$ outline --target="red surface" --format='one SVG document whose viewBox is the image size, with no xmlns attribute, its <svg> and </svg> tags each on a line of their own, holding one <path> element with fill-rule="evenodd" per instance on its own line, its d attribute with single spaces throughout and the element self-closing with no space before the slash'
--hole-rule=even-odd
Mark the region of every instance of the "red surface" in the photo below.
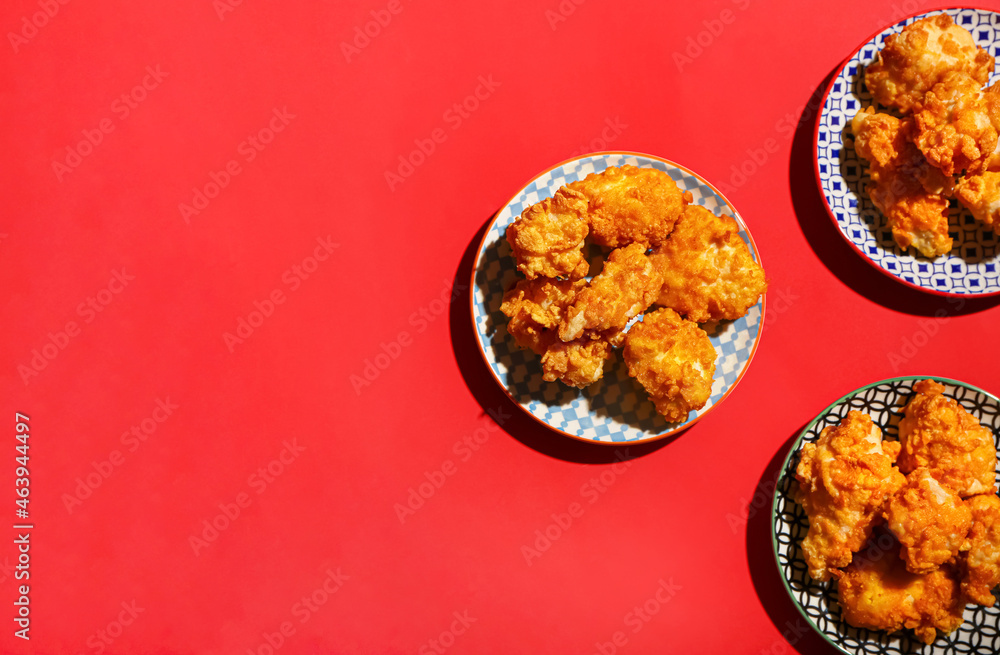
<svg viewBox="0 0 1000 655">
<path fill-rule="evenodd" d="M 262 653 L 345 653 L 514 652 L 829 652 L 804 626 L 785 596 L 770 554 L 767 487 L 790 439 L 824 406 L 857 386 L 897 374 L 934 373 L 1000 392 L 992 340 L 1000 315 L 997 299 L 963 303 L 914 291 L 873 271 L 835 234 L 815 189 L 810 158 L 814 98 L 835 66 L 869 33 L 922 5 L 854 0 L 830 5 L 791 2 L 605 3 L 268 3 L 247 1 L 220 15 L 219 3 L 68 3 L 15 49 L 8 35 L 1 80 L 4 220 L 0 230 L 3 347 L 0 386 L 8 455 L 0 477 L 0 514 L 14 520 L 14 412 L 30 415 L 30 643 L 16 638 L 10 618 L 0 625 L 0 650 L 17 653 Z M 750 371 L 721 408 L 672 441 L 631 448 L 632 465 L 615 464 L 614 450 L 574 442 L 519 414 L 490 378 L 474 348 L 464 288 L 446 311 L 439 299 L 468 278 L 472 249 L 489 218 L 526 179 L 568 156 L 607 148 L 644 151 L 683 163 L 720 187 L 748 221 L 771 277 L 766 331 Z M 186 222 L 179 210 L 235 160 L 226 188 Z M 107 132 L 73 170 L 57 175 L 52 166 L 102 123 Z M 19 31 L 41 5 L 17 0 L 0 10 L 4 33 Z M 441 484 L 416 512 L 399 517 L 397 506 L 429 479 Z M 96 468 L 111 472 L 70 512 L 65 500 Z M 374 16 L 387 23 L 356 53 L 342 49 Z M 1 568 L 3 616 L 14 616 L 15 571 Z M 395 354 L 369 385 L 351 384 L 385 349 Z M 434 139 L 433 151 L 412 170 L 399 170 L 399 158 Z M 260 151 L 243 143 L 271 122 L 282 130 Z M 559 537 L 528 564 L 523 551 L 545 530 Z M 15 531 L 5 527 L 0 563 L 16 563 Z M 145 77 L 150 90 L 126 113 L 123 99 Z M 240 514 L 214 537 L 204 526 L 222 513 Z M 249 316 L 257 325 L 242 343 L 225 340 Z M 478 108 L 463 115 L 453 108 L 479 89 Z M 674 58 L 700 38 L 706 45 L 687 62 Z M 261 323 L 252 311 L 280 299 Z M 36 349 L 47 364 L 28 375 Z M 757 167 L 741 184 L 733 169 Z M 313 591 L 323 605 L 300 604 Z M 195 552 L 191 537 L 212 538 Z M 648 600 L 656 615 L 635 614 Z"/>
</svg>

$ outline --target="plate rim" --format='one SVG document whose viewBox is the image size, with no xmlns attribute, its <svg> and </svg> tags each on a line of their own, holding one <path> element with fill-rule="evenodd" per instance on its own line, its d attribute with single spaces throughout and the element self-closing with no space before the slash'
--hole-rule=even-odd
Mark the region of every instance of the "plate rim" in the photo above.
<svg viewBox="0 0 1000 655">
<path fill-rule="evenodd" d="M 787 452 L 776 477 L 769 517 L 773 559 L 777 573 L 789 598 L 798 612 L 812 629 L 829 644 L 845 655 L 856 655 L 857 651 L 849 651 L 832 641 L 825 632 L 821 631 L 812 619 L 804 610 L 801 604 L 795 596 L 782 570 L 779 557 L 775 526 L 779 486 L 792 456 L 801 446 L 804 436 L 815 426 L 818 421 L 835 407 L 859 393 L 878 385 L 901 381 L 931 379 L 940 383 L 946 383 L 960 386 L 985 395 L 992 400 L 1000 407 L 1000 397 L 973 384 L 947 377 L 932 375 L 902 375 L 871 382 L 845 394 L 820 411 L 799 433 Z"/>
<path fill-rule="evenodd" d="M 487 239 L 504 209 L 520 196 L 534 181 L 556 169 L 573 162 L 595 158 L 624 155 L 641 157 L 658 161 L 682 170 L 699 180 L 721 198 L 737 218 L 744 230 L 757 257 L 758 264 L 763 268 L 762 255 L 746 222 L 731 201 L 713 184 L 687 167 L 665 158 L 644 152 L 625 150 L 610 150 L 587 153 L 566 159 L 537 173 L 527 180 L 495 213 L 486 226 L 478 244 L 472 266 L 469 286 L 470 324 L 480 357 L 492 378 L 508 398 L 523 412 L 544 427 L 583 443 L 594 444 L 610 447 L 624 447 L 648 443 L 669 437 L 693 426 L 725 401 L 742 380 L 752 363 L 763 336 L 766 311 L 766 291 L 760 295 L 761 312 L 756 339 L 743 369 L 724 395 L 706 411 L 692 420 L 657 435 L 628 441 L 603 441 L 587 438 L 567 432 L 540 419 L 521 404 L 497 376 L 487 358 L 483 343 L 477 332 L 475 318 L 476 301 L 475 296 L 476 284 L 475 280 L 481 255 Z"/>
<path fill-rule="evenodd" d="M 913 289 L 943 297 L 984 298 L 1000 295 L 1000 290 L 983 293 L 958 293 L 920 286 L 895 275 L 878 265 L 840 229 L 833 212 L 819 174 L 818 141 L 821 121 L 827 101 L 834 84 L 840 77 L 850 60 L 870 41 L 899 23 L 915 17 L 950 10 L 959 10 L 966 9 L 992 13 L 1000 16 L 1000 10 L 974 6 L 945 5 L 940 7 L 923 10 L 907 15 L 889 24 L 874 32 L 849 53 L 835 68 L 835 73 L 825 87 L 816 117 L 813 132 L 811 160 L 812 158 L 814 178 L 826 212 L 838 234 L 865 262 L 884 275 Z"/>
</svg>

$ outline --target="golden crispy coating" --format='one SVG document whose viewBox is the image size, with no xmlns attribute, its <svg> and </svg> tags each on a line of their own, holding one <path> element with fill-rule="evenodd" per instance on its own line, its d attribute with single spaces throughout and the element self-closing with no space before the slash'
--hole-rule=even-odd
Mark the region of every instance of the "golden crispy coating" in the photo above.
<svg viewBox="0 0 1000 655">
<path fill-rule="evenodd" d="M 980 174 L 962 179 L 958 184 L 956 196 L 962 205 L 969 209 L 973 216 L 987 228 L 991 229 L 1000 236 L 1000 172 L 987 171 Z"/>
<path fill-rule="evenodd" d="M 592 337 L 599 334 L 623 329 L 629 320 L 647 309 L 655 299 L 663 283 L 662 277 L 645 254 L 646 245 L 637 243 L 612 252 L 601 271 L 578 295 L 567 311 L 559 327 L 559 337 L 564 341 L 573 341 L 585 335 Z"/>
<path fill-rule="evenodd" d="M 656 246 L 665 240 L 673 228 L 685 201 L 682 193 L 670 176 L 666 173 L 652 168 L 639 168 L 629 165 L 625 165 L 620 168 L 610 167 L 600 173 L 592 173 L 582 180 L 567 185 L 569 189 L 581 192 L 589 202 L 588 218 L 592 240 L 597 244 L 614 248 L 640 242 Z"/>
<path fill-rule="evenodd" d="M 983 99 L 985 103 L 987 113 L 993 128 L 1000 136 L 1000 83 L 996 83 L 983 89 Z M 987 159 L 986 164 L 986 170 L 993 171 L 1000 171 L 1000 139 L 994 150 Z"/>
<path fill-rule="evenodd" d="M 873 527 L 879 521 L 885 503 L 905 482 L 905 478 L 893 464 L 892 455 L 896 450 L 883 447 L 881 432 L 868 415 L 851 410 L 839 425 L 824 428 L 817 442 L 803 445 L 796 475 L 799 485 L 799 501 L 809 517 L 809 531 L 802 544 L 810 576 L 816 580 L 825 581 L 838 569 L 850 564 L 853 553 L 861 549 L 870 535 Z"/>
<path fill-rule="evenodd" d="M 915 127 L 914 142 L 930 163 L 948 175 L 958 174 L 966 170 L 974 173 L 984 169 L 997 146 L 997 131 L 991 122 L 987 104 L 979 82 L 963 72 L 948 72 L 926 95 L 922 105 L 914 114 Z"/>
<path fill-rule="evenodd" d="M 554 196 L 526 208 L 518 219 L 507 228 L 506 237 L 512 249 L 519 270 L 530 280 L 538 276 L 551 277 L 566 276 L 572 278 L 585 277 L 590 269 L 584 253 L 585 240 L 589 229 L 586 222 L 587 199 L 580 194 L 562 187 Z"/>
<path fill-rule="evenodd" d="M 604 360 L 612 356 L 612 343 L 620 343 L 622 336 L 617 330 L 603 333 L 592 339 L 583 339 L 568 343 L 560 342 L 557 327 L 565 314 L 567 308 L 586 285 L 586 280 L 562 280 L 546 278 L 536 278 L 531 280 L 520 280 L 506 292 L 500 309 L 509 317 L 507 329 L 520 346 L 542 356 L 543 379 L 550 381 L 560 380 L 566 384 L 582 388 L 597 381 L 602 376 Z"/>
<path fill-rule="evenodd" d="M 582 339 L 568 343 L 564 343 L 555 339 L 542 356 L 543 378 L 547 381 L 560 380 L 568 385 L 583 388 L 602 378 L 604 361 L 612 356 L 612 347 L 607 341 L 595 339 Z"/>
<path fill-rule="evenodd" d="M 948 71 L 962 71 L 984 85 L 995 67 L 993 57 L 977 46 L 970 32 L 954 24 L 950 16 L 944 13 L 916 21 L 897 34 L 888 36 L 876 60 L 865 70 L 865 83 L 877 102 L 885 106 L 898 108 L 904 114 L 921 103 L 925 95 Z"/>
<path fill-rule="evenodd" d="M 994 493 L 972 496 L 966 501 L 972 511 L 973 525 L 969 535 L 970 547 L 965 559 L 964 573 L 961 585 L 963 594 L 969 601 L 986 606 L 993 606 L 996 600 L 990 591 L 1000 583 L 1000 499 Z"/>
<path fill-rule="evenodd" d="M 995 493 L 996 449 L 992 432 L 981 424 L 953 399 L 943 396 L 944 386 L 932 380 L 924 380 L 914 384 L 915 395 L 905 407 L 905 415 L 899 426 L 899 437 L 902 447 L 898 462 L 900 470 L 907 473 L 924 466 L 944 486 L 956 492 L 963 498 L 983 493 Z"/>
<path fill-rule="evenodd" d="M 966 537 L 972 525 L 972 511 L 956 493 L 944 487 L 932 477 L 927 469 L 918 469 L 907 476 L 907 484 L 888 501 L 884 514 L 889 528 L 901 544 L 900 555 L 911 573 L 929 573 L 945 563 L 953 561 L 961 550 L 969 548 Z"/>
<path fill-rule="evenodd" d="M 876 114 L 870 108 L 855 115 L 852 125 L 857 153 L 870 162 L 869 195 L 875 205 L 886 217 L 896 243 L 903 249 L 913 246 L 924 256 L 933 257 L 950 252 L 954 243 L 948 232 L 948 202 L 943 195 L 951 193 L 953 185 L 948 177 L 927 163 L 920 152 L 908 138 L 913 129 L 911 121 L 903 121 L 886 114 Z"/>
<path fill-rule="evenodd" d="M 962 583 L 962 591 L 967 600 L 985 606 L 994 606 L 995 598 L 991 592 L 1000 582 L 1000 499 L 994 494 L 982 494 L 968 499 L 967 503 L 972 510 L 973 526 L 969 534 L 970 547 L 965 559 Z"/>
<path fill-rule="evenodd" d="M 884 540 L 880 539 L 855 557 L 839 578 L 838 587 L 839 599 L 845 620 L 855 627 L 893 632 L 905 628 L 912 629 L 918 639 L 928 644 L 934 641 L 939 630 L 946 634 L 958 628 L 963 622 L 964 603 L 961 595 L 957 572 L 952 564 L 922 575 L 908 572 L 899 557 L 898 545 L 892 545 L 887 550 L 879 547 Z"/>
<path fill-rule="evenodd" d="M 889 114 L 875 113 L 874 108 L 870 106 L 855 115 L 852 120 L 852 130 L 856 152 L 869 162 L 874 176 L 881 177 L 891 174 L 903 174 L 918 181 L 927 193 L 951 196 L 955 184 L 952 179 L 930 164 L 912 141 L 916 127 L 912 118 L 900 119 Z"/>
<path fill-rule="evenodd" d="M 531 280 L 520 280 L 505 293 L 500 310 L 510 318 L 507 329 L 521 347 L 541 355 L 557 339 L 556 330 L 567 308 L 574 300 L 579 290 L 586 286 L 586 280 L 561 280 L 546 278 L 536 278 Z"/>
<path fill-rule="evenodd" d="M 953 247 L 953 240 L 948 231 L 948 202 L 943 196 L 925 193 L 919 186 L 901 175 L 891 175 L 873 181 L 869 188 L 870 197 L 886 217 L 895 242 L 904 250 L 912 246 L 926 257 L 932 258 L 949 253 Z"/>
<path fill-rule="evenodd" d="M 656 303 L 672 309 L 696 322 L 725 319 L 734 320 L 741 317 L 757 302 L 767 285 L 763 270 L 753 258 L 747 246 L 739 236 L 739 226 L 733 218 L 726 216 L 718 217 L 702 206 L 688 205 L 684 210 L 668 240 L 650 255 L 650 259 L 664 277 L 664 285 Z"/>
<path fill-rule="evenodd" d="M 626 336 L 623 354 L 631 377 L 636 378 L 645 389 L 659 412 L 667 421 L 678 422 L 686 420 L 690 411 L 702 408 L 710 397 L 717 354 L 706 332 L 691 321 L 683 319 L 673 310 L 664 308 L 645 314 L 641 323 L 634 324 Z"/>
</svg>

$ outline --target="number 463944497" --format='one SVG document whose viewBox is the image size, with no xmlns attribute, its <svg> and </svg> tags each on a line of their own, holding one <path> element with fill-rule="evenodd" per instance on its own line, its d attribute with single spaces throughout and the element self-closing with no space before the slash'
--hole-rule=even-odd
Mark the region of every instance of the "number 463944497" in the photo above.
<svg viewBox="0 0 1000 655">
<path fill-rule="evenodd" d="M 29 417 L 16 412 L 16 423 L 15 427 L 17 440 L 15 461 L 18 465 L 15 470 L 15 485 L 17 498 L 15 502 L 19 509 L 15 512 L 18 518 L 28 518 L 27 508 L 30 494 L 29 488 L 28 451 L 29 446 L 28 441 L 30 436 Z"/>
</svg>

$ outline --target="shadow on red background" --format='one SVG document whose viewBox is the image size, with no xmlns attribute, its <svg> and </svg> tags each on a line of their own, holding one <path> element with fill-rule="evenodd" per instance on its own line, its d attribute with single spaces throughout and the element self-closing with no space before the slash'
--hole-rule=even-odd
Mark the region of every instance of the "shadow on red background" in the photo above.
<svg viewBox="0 0 1000 655">
<path fill-rule="evenodd" d="M 812 249 L 823 263 L 845 286 L 887 308 L 912 315 L 933 316 L 942 311 L 948 316 L 973 314 L 1000 304 L 1000 296 L 981 298 L 962 297 L 957 303 L 955 297 L 944 297 L 918 290 L 899 282 L 880 272 L 862 258 L 844 239 L 830 217 L 817 185 L 814 160 L 813 138 L 823 96 L 829 83 L 840 69 L 840 64 L 830 72 L 809 97 L 795 132 L 791 148 L 789 168 L 789 183 L 794 210 L 802 232 Z"/>
<path fill-rule="evenodd" d="M 455 358 L 467 387 L 482 408 L 484 413 L 499 408 L 512 416 L 500 426 L 509 435 L 524 445 L 550 457 L 572 462 L 591 464 L 613 463 L 621 460 L 620 452 L 626 449 L 629 458 L 641 457 L 660 449 L 687 432 L 685 430 L 655 442 L 633 445 L 622 443 L 613 446 L 587 443 L 570 438 L 545 427 L 526 414 L 496 383 L 482 357 L 474 333 L 471 315 L 471 295 L 464 290 L 451 304 L 449 317 L 452 346 Z M 470 241 L 462 255 L 453 280 L 453 288 L 461 289 L 469 284 L 478 249 L 483 237 L 493 220 L 495 214 L 487 219 Z"/>
<path fill-rule="evenodd" d="M 746 525 L 746 550 L 749 568 L 755 592 L 775 628 L 785 636 L 786 641 L 801 653 L 835 654 L 840 653 L 813 630 L 799 612 L 784 587 L 774 554 L 772 539 L 772 506 L 774 491 L 766 492 L 775 484 L 788 451 L 805 428 L 808 422 L 795 431 L 778 449 L 766 467 L 750 497 L 755 500 L 763 495 L 764 504 L 752 503 Z M 773 648 L 771 652 L 783 652 Z"/>
</svg>

